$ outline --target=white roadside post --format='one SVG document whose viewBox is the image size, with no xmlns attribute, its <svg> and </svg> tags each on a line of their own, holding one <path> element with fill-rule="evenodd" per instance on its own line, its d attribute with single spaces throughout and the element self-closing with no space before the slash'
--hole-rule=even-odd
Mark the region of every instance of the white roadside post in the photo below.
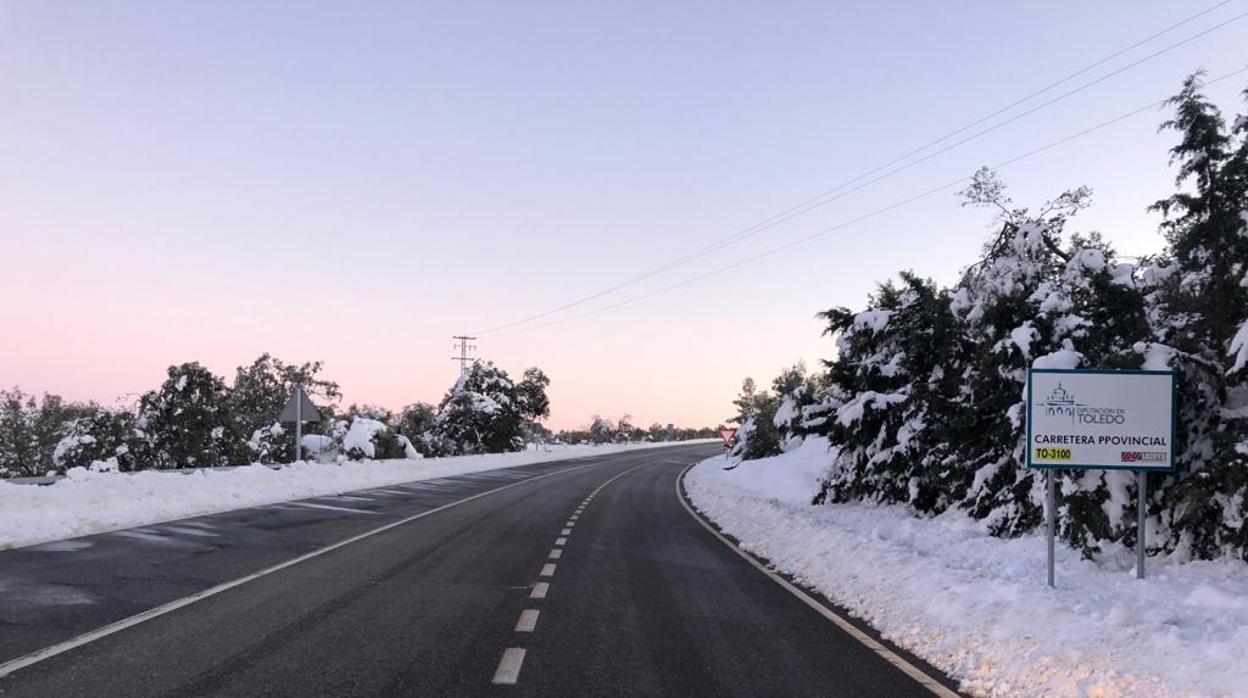
<svg viewBox="0 0 1248 698">
<path fill-rule="evenodd" d="M 295 424 L 295 462 L 302 460 L 302 425 L 304 421 L 311 422 L 320 422 L 320 411 L 312 404 L 305 391 L 300 387 L 296 386 L 291 397 L 279 415 L 279 422 Z"/>
<path fill-rule="evenodd" d="M 1147 497 L 1147 471 L 1171 471 L 1175 468 L 1177 423 L 1177 382 L 1173 371 L 1031 368 L 1027 377 L 1026 467 L 1046 469 L 1046 510 L 1047 580 L 1050 587 L 1055 586 L 1056 488 L 1054 469 L 1135 470 L 1137 483 L 1137 579 L 1145 578 Z"/>
</svg>

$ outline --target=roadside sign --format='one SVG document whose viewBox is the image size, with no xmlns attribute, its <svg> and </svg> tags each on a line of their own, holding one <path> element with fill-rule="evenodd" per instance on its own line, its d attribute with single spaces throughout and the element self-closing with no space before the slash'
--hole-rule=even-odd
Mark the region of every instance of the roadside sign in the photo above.
<svg viewBox="0 0 1248 698">
<path fill-rule="evenodd" d="M 279 415 L 279 421 L 285 423 L 308 422 L 319 422 L 321 418 L 319 411 L 310 400 L 303 388 L 296 388 L 291 397 Z"/>
<path fill-rule="evenodd" d="M 318 422 L 322 419 L 318 410 L 301 387 L 296 387 L 290 399 L 279 415 L 279 422 L 286 423 L 295 423 L 295 440 L 294 445 L 295 461 L 302 461 L 302 427 L 304 422 Z"/>
<path fill-rule="evenodd" d="M 1156 470 L 1171 471 L 1175 466 L 1176 386 L 1175 373 L 1168 371 L 1130 371 L 1033 369 L 1029 372 L 1026 464 L 1033 468 Z"/>
<path fill-rule="evenodd" d="M 721 428 L 719 432 L 720 435 L 725 447 L 729 447 L 738 430 L 737 428 Z"/>
<path fill-rule="evenodd" d="M 1172 471 L 1176 468 L 1177 404 L 1177 380 L 1173 371 L 1032 368 L 1028 370 L 1027 395 L 1026 467 L 1046 470 L 1046 521 L 1048 586 L 1055 587 L 1056 487 L 1054 469 L 1100 469 L 1135 470 L 1137 507 L 1136 578 L 1145 578 L 1147 471 Z"/>
</svg>

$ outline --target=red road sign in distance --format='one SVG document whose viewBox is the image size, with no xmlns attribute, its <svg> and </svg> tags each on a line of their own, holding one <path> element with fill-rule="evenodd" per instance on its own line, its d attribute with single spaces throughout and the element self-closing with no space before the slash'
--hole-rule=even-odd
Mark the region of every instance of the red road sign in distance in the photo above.
<svg viewBox="0 0 1248 698">
<path fill-rule="evenodd" d="M 731 445 L 732 440 L 735 436 L 737 432 L 737 428 L 722 428 L 719 433 L 726 447 Z"/>
</svg>

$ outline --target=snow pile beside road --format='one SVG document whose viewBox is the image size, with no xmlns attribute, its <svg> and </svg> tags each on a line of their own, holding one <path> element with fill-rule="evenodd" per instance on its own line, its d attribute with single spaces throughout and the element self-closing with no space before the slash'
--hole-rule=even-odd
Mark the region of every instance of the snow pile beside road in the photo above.
<svg viewBox="0 0 1248 698">
<path fill-rule="evenodd" d="M 108 531 L 248 507 L 480 471 L 668 445 L 670 444 L 557 445 L 531 449 L 525 452 L 425 459 L 367 461 L 332 464 L 302 462 L 276 469 L 261 464 L 224 470 L 149 471 L 121 474 L 83 468 L 71 469 L 69 477 L 47 486 L 0 483 L 0 550 Z"/>
<path fill-rule="evenodd" d="M 826 440 L 811 438 L 798 450 L 773 458 L 746 462 L 727 472 L 723 456 L 704 461 L 689 472 L 684 483 L 695 505 L 748 549 L 873 625 L 889 639 L 960 680 L 964 692 L 985 696 L 1103 696 L 1248 695 L 1248 564 L 1232 560 L 1181 563 L 1167 559 L 1149 559 L 1148 580 L 1135 580 L 1132 550 L 1112 547 L 1096 562 L 1082 560 L 1076 552 L 1059 546 L 1056 591 L 1046 587 L 1044 536 L 1005 540 L 989 536 L 979 523 L 954 511 L 932 519 L 917 519 L 900 506 L 847 505 L 809 506 L 821 470 L 829 460 Z"/>
</svg>

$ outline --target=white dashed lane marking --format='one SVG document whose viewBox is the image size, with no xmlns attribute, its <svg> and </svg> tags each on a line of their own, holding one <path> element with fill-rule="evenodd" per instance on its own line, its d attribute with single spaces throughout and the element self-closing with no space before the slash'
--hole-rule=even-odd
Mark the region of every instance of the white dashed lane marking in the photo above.
<svg viewBox="0 0 1248 698">
<path fill-rule="evenodd" d="M 638 466 L 616 475 L 600 485 L 577 506 L 562 529 L 548 555 L 549 560 L 558 560 L 562 558 L 565 546 L 576 522 L 598 492 L 613 481 L 643 466 Z M 517 683 L 519 674 L 526 652 L 524 648 L 515 647 L 505 649 L 493 679 L 493 683 L 511 685 Z M 540 613 L 538 609 L 524 609 L 515 627 L 514 632 L 523 633 L 534 633 Z M 540 581 L 535 583 L 529 595 L 530 599 L 545 599 L 549 593 L 550 582 Z M 541 569 L 538 576 L 545 578 L 553 577 L 556 570 L 556 563 L 546 562 Z"/>
<path fill-rule="evenodd" d="M 515 628 L 515 632 L 521 632 L 530 633 L 534 631 L 539 617 L 539 611 L 534 609 L 523 610 Z"/>
<path fill-rule="evenodd" d="M 493 679 L 493 684 L 516 684 L 525 656 L 526 651 L 522 648 L 507 648 L 504 652 Z"/>
</svg>

